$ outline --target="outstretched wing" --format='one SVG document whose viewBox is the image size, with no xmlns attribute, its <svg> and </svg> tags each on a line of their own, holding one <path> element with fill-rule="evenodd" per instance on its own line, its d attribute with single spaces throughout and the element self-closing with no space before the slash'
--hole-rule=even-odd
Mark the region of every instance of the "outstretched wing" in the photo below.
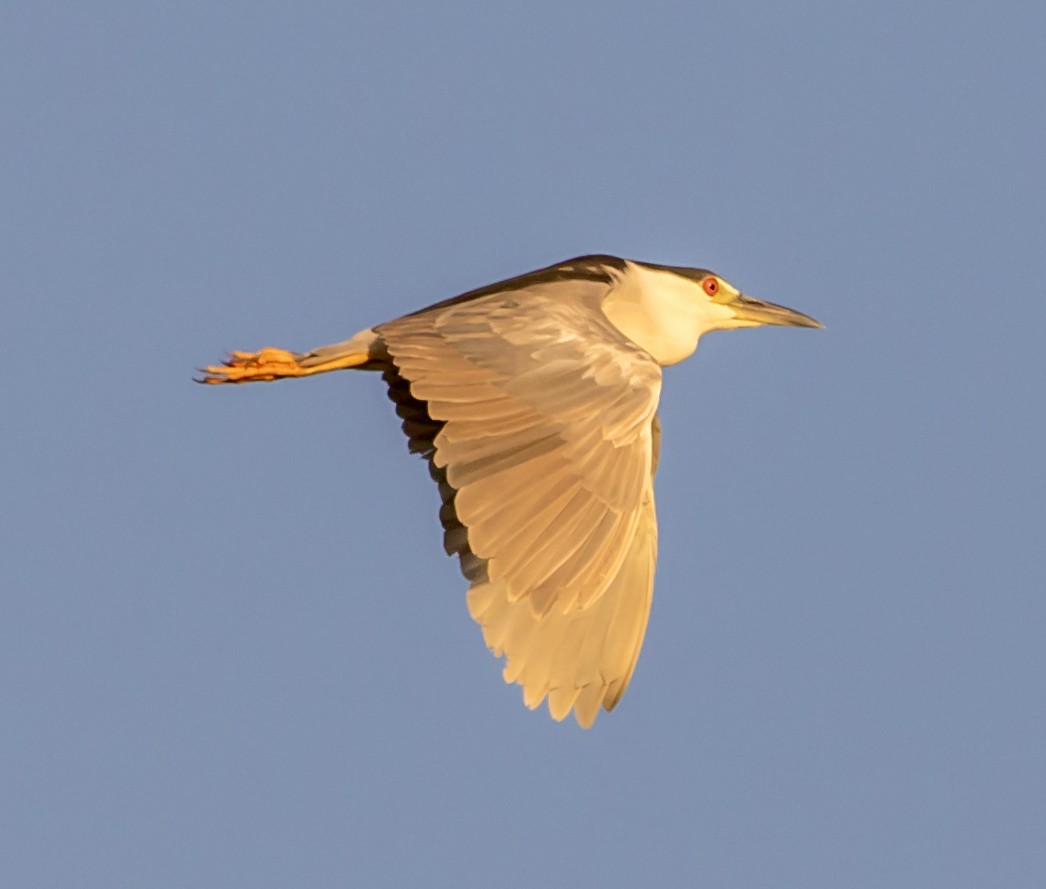
<svg viewBox="0 0 1046 889">
<path fill-rule="evenodd" d="M 655 414 L 661 385 L 661 367 L 608 322 L 599 306 L 613 283 L 612 276 L 559 269 L 433 307 L 375 328 L 390 358 L 385 378 L 414 451 L 424 454 L 441 492 L 446 551 L 458 555 L 471 586 L 468 605 L 495 654 L 507 656 L 506 680 L 523 684 L 526 704 L 534 708 L 548 695 L 551 714 L 561 720 L 573 707 L 580 724 L 591 725 L 601 703 L 610 709 L 624 691 L 639 653 L 650 604 L 657 547 L 652 486 Z"/>
</svg>

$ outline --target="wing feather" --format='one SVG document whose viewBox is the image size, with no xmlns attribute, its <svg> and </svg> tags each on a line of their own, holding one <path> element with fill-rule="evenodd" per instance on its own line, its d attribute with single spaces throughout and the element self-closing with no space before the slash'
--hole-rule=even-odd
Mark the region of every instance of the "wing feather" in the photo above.
<svg viewBox="0 0 1046 889">
<path fill-rule="evenodd" d="M 652 492 L 656 409 L 662 377 L 655 361 L 611 326 L 599 306 L 613 282 L 594 274 L 535 281 L 448 302 L 375 328 L 389 356 L 385 378 L 413 450 L 426 456 L 441 493 L 445 549 L 457 555 L 471 584 L 467 604 L 493 653 L 506 656 L 505 680 L 522 684 L 527 705 L 536 708 L 546 697 L 553 717 L 561 720 L 572 708 L 579 723 L 590 727 L 601 705 L 610 709 L 628 684 L 641 645 L 651 601 L 656 542 Z"/>
<path fill-rule="evenodd" d="M 656 559 L 656 523 L 652 490 L 644 501 L 643 513 L 622 566 L 600 599 L 587 607 L 563 612 L 555 609 L 543 616 L 535 615 L 525 601 L 509 601 L 502 582 L 475 583 L 467 595 L 471 615 L 483 628 L 485 641 L 496 655 L 506 655 L 505 680 L 523 685 L 526 706 L 536 707 L 547 694 L 552 717 L 562 719 L 573 706 L 576 720 L 584 727 L 591 727 L 600 706 L 612 709 L 625 691 L 636 666 L 649 615 Z"/>
</svg>

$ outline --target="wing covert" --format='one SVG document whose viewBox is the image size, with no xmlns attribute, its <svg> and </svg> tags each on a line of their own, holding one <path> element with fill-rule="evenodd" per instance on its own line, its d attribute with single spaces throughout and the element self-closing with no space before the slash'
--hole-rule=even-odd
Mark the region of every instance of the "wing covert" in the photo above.
<svg viewBox="0 0 1046 889">
<path fill-rule="evenodd" d="M 656 533 L 651 483 L 655 448 L 653 424 L 660 391 L 661 369 L 648 354 L 622 336 L 598 308 L 609 287 L 604 280 L 539 282 L 440 305 L 374 328 L 385 344 L 391 365 L 384 375 L 414 450 L 426 456 L 441 493 L 446 549 L 460 557 L 463 571 L 472 584 L 469 606 L 493 651 L 509 655 L 505 678 L 524 684 L 526 703 L 535 707 L 548 693 L 553 716 L 561 719 L 573 706 L 580 722 L 590 726 L 600 702 L 612 707 L 636 663 L 619 650 L 638 653 L 649 607 Z M 623 638 L 614 657 L 616 677 L 601 683 L 592 709 L 593 664 L 600 664 L 608 639 Z M 620 686 L 612 696 L 607 690 L 613 680 Z"/>
</svg>

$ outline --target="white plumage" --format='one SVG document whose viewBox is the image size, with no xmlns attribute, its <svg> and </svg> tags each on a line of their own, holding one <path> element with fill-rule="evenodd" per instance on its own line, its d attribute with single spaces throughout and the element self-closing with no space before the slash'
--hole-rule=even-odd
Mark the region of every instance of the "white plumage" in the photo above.
<svg viewBox="0 0 1046 889">
<path fill-rule="evenodd" d="M 467 605 L 494 654 L 505 657 L 505 680 L 522 685 L 526 705 L 533 708 L 547 698 L 551 715 L 559 721 L 572 710 L 581 726 L 591 727 L 601 706 L 612 710 L 629 684 L 641 647 L 651 604 L 657 547 L 653 484 L 660 433 L 656 413 L 661 387 L 661 367 L 688 358 L 706 331 L 769 324 L 820 327 L 819 323 L 801 313 L 747 297 L 707 270 L 656 266 L 601 255 L 575 259 L 471 292 L 362 332 L 343 342 L 299 354 L 271 348 L 255 353 L 234 352 L 224 364 L 204 368 L 204 383 L 242 383 L 352 368 L 382 372 L 413 451 L 424 456 L 441 493 L 445 549 L 458 557 L 470 585 Z"/>
</svg>

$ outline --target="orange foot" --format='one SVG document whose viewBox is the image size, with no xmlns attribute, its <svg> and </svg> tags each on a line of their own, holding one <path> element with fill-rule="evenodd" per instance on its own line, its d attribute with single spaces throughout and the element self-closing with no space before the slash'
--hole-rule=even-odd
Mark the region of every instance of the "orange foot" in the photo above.
<svg viewBox="0 0 1046 889">
<path fill-rule="evenodd" d="M 237 351 L 230 353 L 228 358 L 219 365 L 212 365 L 199 369 L 203 376 L 196 381 L 207 384 L 242 383 L 256 381 L 269 381 L 281 378 L 308 375 L 317 371 L 302 367 L 299 362 L 301 355 L 281 349 L 268 347 L 254 353 Z"/>
</svg>

